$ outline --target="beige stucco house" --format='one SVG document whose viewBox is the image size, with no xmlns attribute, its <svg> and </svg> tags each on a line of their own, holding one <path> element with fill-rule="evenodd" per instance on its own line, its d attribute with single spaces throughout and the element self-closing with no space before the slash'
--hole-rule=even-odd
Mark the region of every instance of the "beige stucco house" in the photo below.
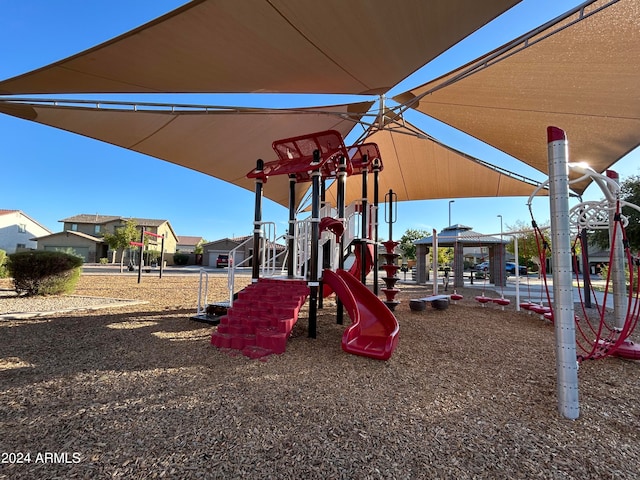
<svg viewBox="0 0 640 480">
<path fill-rule="evenodd" d="M 125 217 L 93 214 L 80 214 L 61 220 L 64 231 L 36 238 L 39 250 L 66 250 L 70 249 L 84 258 L 85 263 L 94 263 L 105 257 L 110 261 L 120 262 L 120 252 L 112 252 L 103 240 L 104 233 L 113 233 L 118 228 L 124 226 L 129 218 Z M 133 218 L 136 223 L 138 229 L 164 236 L 164 258 L 168 265 L 173 263 L 173 255 L 176 251 L 178 238 L 168 220 Z M 147 250 L 156 251 L 160 255 L 162 239 L 148 235 Z M 137 257 L 137 247 L 133 246 L 130 250 L 124 252 L 126 262 Z"/>
</svg>

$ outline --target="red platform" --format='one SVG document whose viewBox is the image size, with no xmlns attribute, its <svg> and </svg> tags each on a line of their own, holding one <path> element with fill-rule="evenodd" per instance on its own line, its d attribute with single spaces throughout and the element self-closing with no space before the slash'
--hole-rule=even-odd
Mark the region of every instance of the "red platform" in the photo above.
<svg viewBox="0 0 640 480">
<path fill-rule="evenodd" d="M 629 340 L 625 340 L 614 352 L 614 355 L 624 358 L 636 360 L 640 360 L 640 344 L 637 344 Z"/>
</svg>

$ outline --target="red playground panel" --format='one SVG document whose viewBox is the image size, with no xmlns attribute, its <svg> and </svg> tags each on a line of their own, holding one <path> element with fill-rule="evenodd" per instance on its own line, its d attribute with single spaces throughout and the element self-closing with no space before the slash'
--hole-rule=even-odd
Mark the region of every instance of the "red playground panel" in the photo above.
<svg viewBox="0 0 640 480">
<path fill-rule="evenodd" d="M 365 144 L 356 145 L 348 148 L 349 153 L 354 175 L 359 175 L 365 170 L 369 173 L 373 173 L 373 160 L 377 158 L 378 159 L 379 171 L 383 171 L 383 166 L 379 150 L 377 144 L 373 143 L 363 143 Z M 365 154 L 367 157 L 367 162 L 365 163 L 364 158 Z"/>
<path fill-rule="evenodd" d="M 264 170 L 257 173 L 255 169 L 247 174 L 247 178 L 262 178 L 264 182 L 269 176 L 278 175 L 296 175 L 296 182 L 306 182 L 311 180 L 311 172 L 319 170 L 324 179 L 336 176 L 341 156 L 347 159 L 347 175 L 352 173 L 351 164 L 348 160 L 348 153 L 340 133 L 334 130 L 328 130 L 311 134 L 274 141 L 272 146 L 277 155 L 279 160 L 264 163 Z M 320 154 L 320 162 L 315 164 L 313 154 L 317 150 Z"/>
</svg>

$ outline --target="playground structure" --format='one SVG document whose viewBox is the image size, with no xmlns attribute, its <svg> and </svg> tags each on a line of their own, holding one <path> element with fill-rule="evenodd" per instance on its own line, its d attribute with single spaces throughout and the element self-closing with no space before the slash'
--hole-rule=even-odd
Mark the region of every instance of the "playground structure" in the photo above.
<svg viewBox="0 0 640 480">
<path fill-rule="evenodd" d="M 397 196 L 391 189 L 385 196 L 385 206 L 388 205 L 388 210 L 385 210 L 385 219 L 389 226 L 389 239 L 382 243 L 385 248 L 384 256 L 386 261 L 382 268 L 386 271 L 386 276 L 382 278 L 386 286 L 382 290 L 386 297 L 384 302 L 392 312 L 400 302 L 395 299 L 400 290 L 394 287 L 398 280 L 397 276 L 398 266 L 396 260 L 399 255 L 394 252 L 399 242 L 393 240 L 393 225 L 397 217 L 397 206 L 394 211 L 394 205 L 397 205 Z"/>
<path fill-rule="evenodd" d="M 581 177 L 573 182 L 590 178 L 599 186 L 604 195 L 604 200 L 597 202 L 582 202 L 571 208 L 569 214 L 573 240 L 571 247 L 575 280 L 580 297 L 580 313 L 575 315 L 575 326 L 578 334 L 576 340 L 580 352 L 577 357 L 580 362 L 589 359 L 597 359 L 612 355 L 633 359 L 640 359 L 640 346 L 635 344 L 628 339 L 636 327 L 640 310 L 640 297 L 637 282 L 640 271 L 640 259 L 631 254 L 625 228 L 629 221 L 622 213 L 623 206 L 640 210 L 638 206 L 622 201 L 619 197 L 620 191 L 616 173 L 609 170 L 603 175 L 583 165 L 569 163 L 569 169 L 580 173 Z M 610 249 L 605 287 L 600 304 L 591 282 L 588 266 L 588 253 L 587 230 L 609 229 Z M 525 308 L 542 315 L 550 321 L 554 321 L 554 311 L 548 286 L 545 281 L 545 289 L 547 305 L 530 303 L 526 304 Z M 543 277 L 546 281 L 546 262 L 543 261 L 550 249 L 548 244 L 533 217 L 532 222 L 536 235 Z M 613 295 L 613 321 L 607 319 L 607 299 Z M 585 266 L 581 280 L 577 263 L 578 246 Z M 597 318 L 592 318 L 587 309 L 591 307 L 591 298 L 595 298 Z M 629 271 L 629 288 L 626 288 L 625 269 Z"/>
<path fill-rule="evenodd" d="M 377 296 L 377 178 L 383 167 L 376 144 L 367 143 L 347 148 L 338 132 L 330 130 L 272 142 L 279 160 L 266 163 L 260 159 L 246 177 L 255 179 L 255 204 L 251 285 L 236 294 L 233 289 L 236 264 L 233 250 L 229 256 L 234 260 L 229 268 L 230 295 L 226 314 L 220 315 L 218 328 L 212 335 L 211 342 L 215 347 L 239 350 L 253 359 L 285 351 L 287 340 L 303 305 L 308 300 L 308 336 L 315 339 L 317 332 L 317 310 L 322 307 L 322 298 L 335 292 L 337 299 L 337 324 L 343 323 L 343 312 L 345 307 L 353 324 L 344 331 L 342 348 L 345 352 L 381 360 L 389 359 L 397 345 L 399 328 L 394 314 Z M 277 238 L 274 224 L 262 220 L 262 186 L 273 175 L 287 175 L 289 179 L 289 226 L 287 234 Z M 296 184 L 311 182 L 311 217 L 297 221 L 294 201 Z M 361 175 L 363 192 L 362 198 L 349 206 L 344 205 L 346 177 Z M 331 179 L 337 182 L 337 204 L 335 208 L 324 201 L 324 182 Z M 287 248 L 282 254 L 282 269 L 277 268 L 275 245 L 278 240 L 286 240 Z M 370 172 L 374 178 L 374 204 L 369 206 L 367 177 Z M 373 293 L 366 285 L 366 277 L 373 268 L 374 274 Z M 351 253 L 354 260 L 350 268 L 346 270 L 345 259 Z"/>
<path fill-rule="evenodd" d="M 549 179 L 538 187 L 529 198 L 530 211 L 532 199 L 540 189 L 549 185 L 553 273 L 553 300 L 546 287 L 549 310 L 544 316 L 554 323 L 556 343 L 556 360 L 558 405 L 560 413 L 568 419 L 577 419 L 579 414 L 577 369 L 580 362 L 586 359 L 602 358 L 617 352 L 634 359 L 640 359 L 640 348 L 627 340 L 637 323 L 640 310 L 640 290 L 637 279 L 640 272 L 640 260 L 631 254 L 624 230 L 625 220 L 621 213 L 622 204 L 640 210 L 637 206 L 621 201 L 619 197 L 619 188 L 611 173 L 607 176 L 599 174 L 587 166 L 569 163 L 568 142 L 564 131 L 556 127 L 547 127 L 548 147 Z M 585 319 L 574 314 L 573 275 L 580 281 L 572 261 L 575 257 L 575 243 L 571 244 L 572 230 L 572 221 L 576 236 L 585 239 L 587 229 L 609 228 L 610 234 L 610 261 L 602 306 L 598 307 L 599 318 L 596 326 L 586 315 L 586 309 L 582 308 Z M 579 204 L 569 210 L 569 185 L 581 181 L 588 177 L 601 188 L 606 200 L 596 205 L 590 202 Z M 613 291 L 615 325 L 610 326 L 606 320 L 606 300 L 610 287 Z M 541 256 L 542 278 L 546 279 L 545 263 L 542 256 L 549 244 L 539 240 L 539 251 Z M 629 269 L 630 285 L 627 291 L 624 275 L 625 259 Z M 570 169 L 581 174 L 580 178 L 570 181 L 569 176 Z M 541 234 L 532 215 L 532 224 L 542 239 Z M 587 246 L 585 241 L 582 246 L 585 259 Z M 576 339 L 576 330 L 580 332 L 581 338 Z M 589 282 L 588 269 L 584 281 Z M 584 352 L 578 355 L 577 346 Z"/>
</svg>

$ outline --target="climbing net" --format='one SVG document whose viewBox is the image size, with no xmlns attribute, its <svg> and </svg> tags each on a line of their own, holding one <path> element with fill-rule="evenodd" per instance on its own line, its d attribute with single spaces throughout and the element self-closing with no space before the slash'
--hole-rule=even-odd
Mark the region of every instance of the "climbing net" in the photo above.
<svg viewBox="0 0 640 480">
<path fill-rule="evenodd" d="M 579 350 L 578 361 L 602 358 L 634 345 L 628 339 L 636 327 L 640 313 L 640 256 L 632 254 L 626 232 L 628 218 L 622 214 L 622 207 L 627 206 L 640 211 L 640 207 L 620 199 L 620 190 L 617 182 L 584 166 L 569 164 L 570 169 L 582 173 L 581 177 L 570 182 L 575 183 L 589 178 L 599 185 L 605 196 L 604 200 L 598 202 L 594 201 L 582 202 L 570 209 L 569 216 L 570 228 L 576 232 L 572 247 L 573 267 L 580 303 L 579 314 L 575 314 L 576 339 Z M 598 295 L 591 282 L 586 282 L 591 298 L 595 299 L 597 317 L 589 315 L 583 294 L 585 283 L 579 274 L 577 257 L 578 246 L 582 252 L 587 251 L 586 236 L 583 231 L 606 229 L 610 230 L 609 268 L 607 268 L 603 295 Z M 546 275 L 546 263 L 550 250 L 550 245 L 535 221 L 531 206 L 532 197 L 549 182 L 547 181 L 538 188 L 529 199 L 528 204 L 540 259 L 541 271 L 548 308 L 545 317 L 553 322 L 553 305 Z M 626 298 L 624 312 L 608 311 L 606 307 L 609 295 L 619 294 L 621 289 L 625 290 L 624 294 Z M 612 273 L 621 267 L 628 272 L 629 280 L 627 288 L 624 282 L 615 282 Z M 585 275 L 589 265 L 584 265 Z M 616 251 L 616 245 L 623 246 Z M 635 357 L 637 348 L 633 348 Z"/>
</svg>

